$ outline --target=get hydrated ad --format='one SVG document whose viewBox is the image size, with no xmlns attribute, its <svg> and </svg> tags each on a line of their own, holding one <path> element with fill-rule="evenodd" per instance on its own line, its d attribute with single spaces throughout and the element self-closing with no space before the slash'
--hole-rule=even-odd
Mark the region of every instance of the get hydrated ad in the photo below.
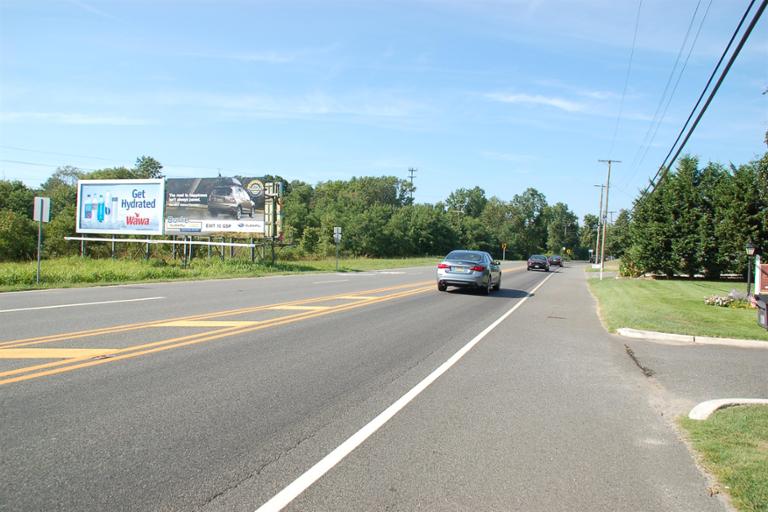
<svg viewBox="0 0 768 512">
<path fill-rule="evenodd" d="M 162 234 L 164 201 L 164 180 L 81 180 L 78 184 L 78 206 L 77 229 L 79 233 L 124 234 Z"/>
</svg>

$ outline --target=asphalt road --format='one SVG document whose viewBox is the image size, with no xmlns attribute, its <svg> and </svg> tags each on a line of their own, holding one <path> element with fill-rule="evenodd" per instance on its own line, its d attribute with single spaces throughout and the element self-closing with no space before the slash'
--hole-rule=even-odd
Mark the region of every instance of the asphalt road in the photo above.
<svg viewBox="0 0 768 512">
<path fill-rule="evenodd" d="M 419 389 L 397 410 L 297 491 L 285 510 L 676 510 L 695 511 L 726 510 L 721 498 L 708 496 L 707 484 L 669 418 L 669 394 L 678 390 L 642 375 L 620 338 L 606 334 L 600 325 L 582 268 L 570 267 L 550 273 L 529 272 L 516 263 L 506 264 L 501 291 L 487 297 L 462 291 L 437 292 L 431 267 L 356 274 L 329 274 L 0 294 L 0 510 L 256 510 L 333 452 L 410 391 Z M 426 386 L 425 380 L 473 340 L 475 344 Z M 477 336 L 507 313 L 481 340 Z M 652 349 L 643 356 L 663 358 Z"/>
</svg>

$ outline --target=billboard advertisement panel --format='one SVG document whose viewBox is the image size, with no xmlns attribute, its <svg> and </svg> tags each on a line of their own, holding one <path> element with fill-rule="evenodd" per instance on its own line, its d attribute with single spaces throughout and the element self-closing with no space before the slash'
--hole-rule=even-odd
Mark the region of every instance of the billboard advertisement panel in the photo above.
<svg viewBox="0 0 768 512">
<path fill-rule="evenodd" d="M 163 235 L 164 179 L 124 180 L 79 180 L 77 187 L 77 206 L 76 229 L 77 233 L 138 235 Z"/>
<path fill-rule="evenodd" d="M 218 177 L 216 178 L 167 178 L 166 183 L 166 204 L 165 233 L 169 235 L 205 235 L 235 233 L 256 237 L 265 237 L 265 184 L 262 178 L 244 178 Z"/>
</svg>

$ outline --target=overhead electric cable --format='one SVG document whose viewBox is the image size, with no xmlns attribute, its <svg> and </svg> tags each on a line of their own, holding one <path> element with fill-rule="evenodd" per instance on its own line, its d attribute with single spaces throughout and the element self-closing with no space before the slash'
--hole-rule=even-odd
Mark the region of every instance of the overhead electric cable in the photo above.
<svg viewBox="0 0 768 512">
<path fill-rule="evenodd" d="M 0 145 L 0 149 L 4 149 L 16 151 L 21 151 L 40 154 L 63 156 L 82 158 L 90 160 L 96 160 L 115 163 L 115 159 L 97 156 L 76 154 L 48 151 L 12 146 Z M 164 169 L 178 168 L 185 169 L 210 170 L 220 170 L 222 167 L 208 167 L 179 164 L 163 164 Z M 0 160 L 13 163 L 50 167 L 57 167 L 56 165 L 24 162 L 13 160 Z M 246 172 L 228 169 L 229 172 L 242 174 L 246 174 L 253 171 Z M 83 170 L 97 170 L 78 166 L 73 166 Z M 115 166 L 124 166 L 124 164 L 118 164 Z"/>
<path fill-rule="evenodd" d="M 712 4 L 712 0 L 710 0 L 699 24 L 697 31 L 691 44 L 687 55 L 678 75 L 672 90 L 667 100 L 660 118 L 653 131 L 652 137 L 646 146 L 642 156 L 635 169 L 630 179 L 634 179 L 634 177 L 641 167 L 655 139 L 659 129 L 666 116 L 670 105 L 679 85 L 688 63 L 691 55 L 695 47 Z"/>
<path fill-rule="evenodd" d="M 696 102 L 673 144 L 664 159 L 652 182 L 658 177 L 659 171 L 665 167 L 666 163 L 689 124 L 711 84 L 714 79 L 715 75 L 723 62 L 748 16 L 756 0 L 751 1 L 744 13 L 725 48 L 698 98 Z"/>
<path fill-rule="evenodd" d="M 640 146 L 633 160 L 632 168 L 639 167 L 639 163 L 635 164 L 641 156 L 644 147 L 646 152 L 652 142 L 652 138 L 662 121 L 660 114 L 668 93 L 682 56 L 686 46 L 702 0 L 699 0 L 691 17 L 688 27 L 669 75 L 651 122 Z"/>
<path fill-rule="evenodd" d="M 663 180 L 667 173 L 669 168 L 672 166 L 690 138 L 714 97 L 751 33 L 768 4 L 768 0 L 763 0 L 757 10 L 725 67 L 722 72 L 718 80 L 700 111 L 674 155 L 668 163 L 665 159 L 651 182 L 643 193 L 643 197 L 651 189 L 650 194 L 654 192 L 659 183 Z M 752 0 L 745 13 L 744 17 L 746 17 L 754 4 L 755 0 Z M 742 20 L 734 33 L 735 38 L 743 22 L 744 18 Z M 674 144 L 668 155 L 674 150 Z M 695 106 L 694 109 L 691 114 L 695 111 Z"/>
<path fill-rule="evenodd" d="M 624 104 L 632 67 L 633 59 L 635 50 L 641 11 L 643 0 L 639 0 L 635 23 L 634 33 L 633 37 L 631 50 L 621 98 L 619 112 L 617 117 L 611 144 L 609 152 L 608 153 L 610 159 L 615 145 L 615 144 L 623 111 Z"/>
</svg>

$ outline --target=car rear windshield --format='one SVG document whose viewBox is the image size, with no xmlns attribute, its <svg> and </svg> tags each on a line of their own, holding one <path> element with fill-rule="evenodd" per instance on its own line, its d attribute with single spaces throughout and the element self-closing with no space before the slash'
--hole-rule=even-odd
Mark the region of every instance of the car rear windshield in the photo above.
<svg viewBox="0 0 768 512">
<path fill-rule="evenodd" d="M 446 259 L 453 260 L 461 260 L 466 261 L 479 262 L 483 259 L 481 254 L 463 251 L 453 251 L 446 256 Z"/>
<path fill-rule="evenodd" d="M 230 195 L 232 192 L 231 187 L 218 187 L 214 188 L 213 193 L 217 195 Z"/>
<path fill-rule="evenodd" d="M 546 260 L 547 258 L 545 256 L 541 255 L 532 255 L 530 259 L 539 260 Z"/>
</svg>

